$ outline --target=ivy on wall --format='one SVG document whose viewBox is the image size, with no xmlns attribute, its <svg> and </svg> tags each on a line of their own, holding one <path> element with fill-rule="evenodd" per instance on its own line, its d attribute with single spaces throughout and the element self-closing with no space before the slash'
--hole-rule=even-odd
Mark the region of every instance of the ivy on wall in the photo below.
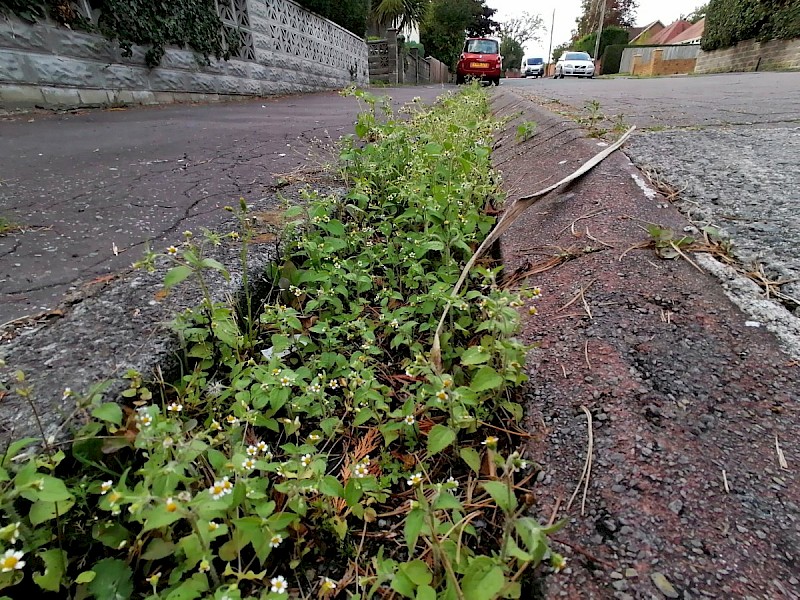
<svg viewBox="0 0 800 600">
<path fill-rule="evenodd" d="M 706 51 L 730 47 L 741 41 L 752 39 L 763 41 L 774 39 L 787 39 L 800 37 L 800 0 L 710 0 L 706 14 L 705 29 L 701 43 L 702 49 Z"/>
<path fill-rule="evenodd" d="M 149 46 L 145 58 L 149 67 L 156 67 L 160 62 L 167 45 L 190 48 L 204 57 L 207 62 L 211 56 L 227 59 L 239 49 L 240 39 L 237 30 L 225 27 L 217 13 L 215 0 L 172 0 L 168 1 L 138 0 L 92 0 L 92 7 L 101 10 L 96 26 L 90 22 L 66 0 L 0 0 L 0 12 L 9 12 L 29 21 L 37 20 L 48 14 L 60 23 L 76 28 L 98 31 L 110 40 L 118 42 L 124 56 L 131 56 L 133 45 Z"/>
</svg>

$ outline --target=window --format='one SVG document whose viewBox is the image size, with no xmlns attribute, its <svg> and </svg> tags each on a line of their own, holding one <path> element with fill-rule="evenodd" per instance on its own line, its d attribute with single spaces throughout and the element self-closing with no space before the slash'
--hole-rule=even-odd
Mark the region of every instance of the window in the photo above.
<svg viewBox="0 0 800 600">
<path fill-rule="evenodd" d="M 497 42 L 493 40 L 467 40 L 464 51 L 469 53 L 488 54 L 499 54 L 499 48 Z"/>
</svg>

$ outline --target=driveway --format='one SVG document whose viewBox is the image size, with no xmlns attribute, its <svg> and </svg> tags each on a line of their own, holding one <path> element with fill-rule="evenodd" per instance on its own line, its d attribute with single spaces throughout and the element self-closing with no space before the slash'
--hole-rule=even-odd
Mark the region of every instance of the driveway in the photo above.
<svg viewBox="0 0 800 600">
<path fill-rule="evenodd" d="M 800 179 L 797 161 L 800 151 L 800 72 L 770 72 L 638 79 L 620 78 L 585 80 L 505 80 L 504 84 L 529 96 L 552 111 L 588 120 L 594 110 L 598 129 L 634 123 L 640 130 L 626 148 L 627 155 L 656 182 L 667 184 L 679 192 L 678 205 L 695 223 L 720 228 L 733 240 L 736 256 L 754 270 L 763 269 L 766 278 L 780 284 L 772 288 L 786 307 L 800 316 Z M 594 101 L 595 109 L 585 108 Z"/>
<path fill-rule="evenodd" d="M 265 196 L 280 175 L 307 164 L 319 164 L 332 158 L 338 137 L 351 133 L 360 106 L 355 99 L 342 97 L 336 92 L 323 93 L 210 105 L 183 105 L 19 116 L 0 120 L 0 216 L 21 228 L 0 238 L 0 324 L 55 308 L 70 291 L 85 282 L 114 273 L 140 258 L 147 243 L 159 248 L 179 240 L 181 231 L 217 224 L 223 216 L 222 207 L 235 203 L 239 198 L 258 199 Z M 444 91 L 441 85 L 374 90 L 377 95 L 391 95 L 396 106 L 418 96 L 429 102 Z"/>
</svg>

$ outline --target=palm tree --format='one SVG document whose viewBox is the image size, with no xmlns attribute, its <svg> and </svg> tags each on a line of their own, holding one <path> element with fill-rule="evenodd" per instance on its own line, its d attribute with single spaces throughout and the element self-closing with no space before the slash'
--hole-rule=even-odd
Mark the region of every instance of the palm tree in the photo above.
<svg viewBox="0 0 800 600">
<path fill-rule="evenodd" d="M 382 35 L 388 27 L 394 27 L 401 31 L 406 27 L 417 27 L 422 20 L 429 5 L 429 0 L 380 0 L 373 6 L 370 19 L 371 23 L 370 29 L 378 35 Z"/>
</svg>

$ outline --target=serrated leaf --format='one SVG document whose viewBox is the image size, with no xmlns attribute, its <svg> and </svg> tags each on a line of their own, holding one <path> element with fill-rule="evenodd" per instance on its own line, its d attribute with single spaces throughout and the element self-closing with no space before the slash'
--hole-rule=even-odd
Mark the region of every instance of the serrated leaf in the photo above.
<svg viewBox="0 0 800 600">
<path fill-rule="evenodd" d="M 29 518 L 32 525 L 36 526 L 53 519 L 64 516 L 74 505 L 74 500 L 71 499 L 57 502 L 43 501 L 34 502 L 29 511 Z"/>
<path fill-rule="evenodd" d="M 440 452 L 452 444 L 456 439 L 456 433 L 446 425 L 438 424 L 432 427 L 428 435 L 427 450 L 430 455 L 434 455 Z"/>
<path fill-rule="evenodd" d="M 504 381 L 503 377 L 494 369 L 488 366 L 484 366 L 474 375 L 469 387 L 474 391 L 479 392 L 494 389 L 500 387 Z"/>
<path fill-rule="evenodd" d="M 174 287 L 192 275 L 193 271 L 191 267 L 184 265 L 180 265 L 175 267 L 174 267 L 167 272 L 164 279 L 164 287 L 169 288 Z"/>
<path fill-rule="evenodd" d="M 412 509 L 407 516 L 404 527 L 404 535 L 410 552 L 413 552 L 414 547 L 415 547 L 424 523 L 425 512 L 420 509 Z"/>
<path fill-rule="evenodd" d="M 427 585 L 431 583 L 433 577 L 426 563 L 421 560 L 417 559 L 400 565 L 400 569 L 416 586 Z"/>
<path fill-rule="evenodd" d="M 93 566 L 93 570 L 97 575 L 87 587 L 96 600 L 127 600 L 131 596 L 133 589 L 131 569 L 125 562 L 119 559 L 108 558 L 100 561 Z"/>
<path fill-rule="evenodd" d="M 338 479 L 330 474 L 321 479 L 319 486 L 319 492 L 328 496 L 341 498 L 344 494 L 344 487 Z"/>
<path fill-rule="evenodd" d="M 461 583 L 464 600 L 494 600 L 504 587 L 506 582 L 503 569 L 487 556 L 480 556 L 471 561 L 468 570 Z"/>
<path fill-rule="evenodd" d="M 480 472 L 481 458 L 479 454 L 475 449 L 471 448 L 462 448 L 459 453 L 462 459 L 476 474 Z"/>
<path fill-rule="evenodd" d="M 506 483 L 497 481 L 482 482 L 482 487 L 489 493 L 499 508 L 509 515 L 513 513 L 517 507 L 517 499 L 511 486 Z"/>
<path fill-rule="evenodd" d="M 117 425 L 121 425 L 123 414 L 121 407 L 115 403 L 105 403 L 92 411 L 92 416 L 96 419 Z"/>
<path fill-rule="evenodd" d="M 479 346 L 473 346 L 464 351 L 461 356 L 461 362 L 465 365 L 476 365 L 484 363 L 488 361 L 490 357 L 489 353 Z"/>
</svg>

